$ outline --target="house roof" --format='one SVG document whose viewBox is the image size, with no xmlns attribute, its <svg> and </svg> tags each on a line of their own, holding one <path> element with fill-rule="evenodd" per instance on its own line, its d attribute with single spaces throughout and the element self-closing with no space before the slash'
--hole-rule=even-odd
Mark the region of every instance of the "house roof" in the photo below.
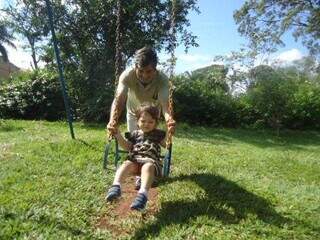
<svg viewBox="0 0 320 240">
<path fill-rule="evenodd" d="M 8 62 L 4 62 L 2 56 L 0 56 L 0 78 L 8 78 L 10 75 L 11 74 L 15 72 L 20 71 L 20 68 L 13 64 L 14 63 Z"/>
</svg>

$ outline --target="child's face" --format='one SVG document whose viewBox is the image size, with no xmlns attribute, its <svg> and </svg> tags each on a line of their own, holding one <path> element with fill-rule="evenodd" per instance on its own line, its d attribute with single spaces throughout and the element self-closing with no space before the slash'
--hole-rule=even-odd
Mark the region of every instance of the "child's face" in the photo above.
<svg viewBox="0 0 320 240">
<path fill-rule="evenodd" d="M 145 133 L 152 131 L 156 126 L 156 120 L 147 112 L 142 112 L 139 119 L 138 120 L 138 127 Z"/>
</svg>

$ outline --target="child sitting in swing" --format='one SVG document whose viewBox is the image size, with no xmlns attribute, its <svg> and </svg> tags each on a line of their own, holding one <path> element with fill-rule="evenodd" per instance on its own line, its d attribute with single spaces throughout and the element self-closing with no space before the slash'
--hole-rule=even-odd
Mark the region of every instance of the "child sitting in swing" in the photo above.
<svg viewBox="0 0 320 240">
<path fill-rule="evenodd" d="M 145 208 L 148 198 L 148 192 L 153 182 L 155 177 L 160 177 L 162 173 L 162 163 L 160 159 L 161 146 L 165 147 L 166 134 L 165 131 L 157 129 L 157 126 L 160 114 L 158 108 L 150 105 L 142 105 L 138 111 L 137 118 L 138 129 L 127 135 L 127 140 L 121 135 L 119 131 L 115 134 L 115 137 L 118 141 L 120 146 L 125 150 L 130 151 L 127 160 L 120 166 L 116 172 L 113 184 L 107 193 L 106 198 L 107 201 L 115 200 L 121 196 L 121 185 L 123 178 L 130 174 L 133 175 L 138 175 L 141 171 L 141 186 L 135 199 L 129 208 L 140 211 Z"/>
</svg>

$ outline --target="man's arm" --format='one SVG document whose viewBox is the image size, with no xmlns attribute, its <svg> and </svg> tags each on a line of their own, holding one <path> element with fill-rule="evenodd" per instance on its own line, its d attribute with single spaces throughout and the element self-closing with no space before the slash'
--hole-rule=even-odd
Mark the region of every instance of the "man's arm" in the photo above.
<svg viewBox="0 0 320 240">
<path fill-rule="evenodd" d="M 109 123 L 108 122 L 107 128 L 113 135 L 117 133 L 116 132 L 118 123 L 119 116 L 120 117 L 125 105 L 126 99 L 126 94 L 122 93 L 118 95 L 117 95 L 113 101 L 111 108 Z"/>
<path fill-rule="evenodd" d="M 111 107 L 110 116 L 109 122 L 107 126 L 107 128 L 114 136 L 117 132 L 117 129 L 118 121 L 125 106 L 126 100 L 127 99 L 128 87 L 126 81 L 126 74 L 122 73 L 119 80 L 119 83 L 117 87 L 116 96 L 114 99 Z"/>
</svg>

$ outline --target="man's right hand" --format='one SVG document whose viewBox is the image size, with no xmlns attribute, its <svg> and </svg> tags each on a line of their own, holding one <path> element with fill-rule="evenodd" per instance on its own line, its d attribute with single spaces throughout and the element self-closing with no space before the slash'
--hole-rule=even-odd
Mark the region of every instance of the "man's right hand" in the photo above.
<svg viewBox="0 0 320 240">
<path fill-rule="evenodd" d="M 107 129 L 109 133 L 111 133 L 112 136 L 114 136 L 118 133 L 118 129 L 117 125 L 116 125 L 111 122 L 109 122 L 107 126 Z"/>
</svg>

